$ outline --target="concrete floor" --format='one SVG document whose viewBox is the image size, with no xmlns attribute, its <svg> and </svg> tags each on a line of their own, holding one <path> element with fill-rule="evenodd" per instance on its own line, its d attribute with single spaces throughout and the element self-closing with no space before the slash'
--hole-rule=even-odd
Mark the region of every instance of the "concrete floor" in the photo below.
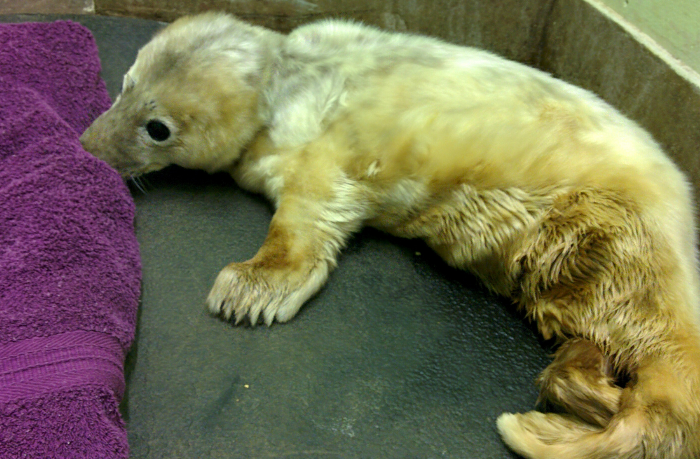
<svg viewBox="0 0 700 459">
<path fill-rule="evenodd" d="M 25 0 L 21 1 L 13 0 L 0 0 L 0 15 L 17 14 L 87 14 L 95 12 L 95 5 L 94 0 Z"/>
</svg>

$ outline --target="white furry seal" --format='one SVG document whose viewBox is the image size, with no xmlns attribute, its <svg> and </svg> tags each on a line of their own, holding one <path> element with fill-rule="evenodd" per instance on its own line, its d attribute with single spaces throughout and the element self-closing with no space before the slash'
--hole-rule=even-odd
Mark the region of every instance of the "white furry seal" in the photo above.
<svg viewBox="0 0 700 459">
<path fill-rule="evenodd" d="M 405 237 L 423 237 L 449 264 L 475 272 L 493 291 L 514 299 L 546 338 L 556 337 L 564 343 L 540 378 L 541 398 L 569 413 L 502 414 L 497 424 L 505 442 L 523 456 L 540 459 L 695 458 L 700 452 L 700 342 L 695 229 L 689 185 L 648 134 L 593 95 L 534 70 L 478 50 L 450 45 L 431 38 L 383 32 L 352 23 L 329 21 L 303 26 L 287 36 L 243 23 L 228 15 L 211 13 L 177 20 L 146 45 L 125 77 L 121 97 L 81 137 L 85 147 L 129 177 L 173 164 L 210 171 L 229 171 L 243 188 L 266 194 L 277 207 L 266 240 L 256 256 L 247 262 L 229 264 L 219 275 L 208 298 L 209 309 L 235 321 L 288 321 L 325 282 L 347 238 L 365 224 Z M 615 384 L 619 374 L 630 376 L 624 388 Z"/>
</svg>

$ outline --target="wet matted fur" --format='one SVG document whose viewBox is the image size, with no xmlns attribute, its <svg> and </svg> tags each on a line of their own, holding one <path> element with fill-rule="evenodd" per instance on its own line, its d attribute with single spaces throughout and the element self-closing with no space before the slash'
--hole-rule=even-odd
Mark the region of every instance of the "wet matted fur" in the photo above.
<svg viewBox="0 0 700 459">
<path fill-rule="evenodd" d="M 565 413 L 502 414 L 497 423 L 504 442 L 523 456 L 540 459 L 695 458 L 700 452 L 700 344 L 695 229 L 690 189 L 684 177 L 647 133 L 593 95 L 535 70 L 476 49 L 455 46 L 427 37 L 389 33 L 347 22 L 327 21 L 304 26 L 286 36 L 239 21 L 229 15 L 210 13 L 176 21 L 146 45 L 125 77 L 120 98 L 82 135 L 83 146 L 130 177 L 174 164 L 211 171 L 229 171 L 242 188 L 265 194 L 277 207 L 266 240 L 254 258 L 222 269 L 207 300 L 211 311 L 236 322 L 287 322 L 323 285 L 348 237 L 366 224 L 399 236 L 423 239 L 450 264 L 476 273 L 491 290 L 512 298 L 537 325 L 544 336 L 564 343 L 540 378 L 541 400 Z"/>
</svg>

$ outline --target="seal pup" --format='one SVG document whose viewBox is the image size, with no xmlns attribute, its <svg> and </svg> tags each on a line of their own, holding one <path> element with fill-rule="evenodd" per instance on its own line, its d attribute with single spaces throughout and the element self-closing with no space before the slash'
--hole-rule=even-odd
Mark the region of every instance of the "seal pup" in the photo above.
<svg viewBox="0 0 700 459">
<path fill-rule="evenodd" d="M 688 182 L 650 135 L 594 95 L 541 72 L 476 49 L 456 46 L 429 37 L 385 32 L 350 22 L 324 21 L 300 27 L 287 36 L 241 22 L 228 14 L 211 13 L 180 19 L 159 33 L 140 51 L 112 108 L 98 118 L 81 138 L 84 147 L 130 178 L 172 164 L 213 172 L 228 170 L 242 188 L 266 194 L 276 208 L 265 242 L 252 260 L 228 265 L 220 272 L 207 299 L 209 310 L 235 322 L 287 322 L 325 282 L 349 236 L 366 224 L 400 237 L 423 238 L 448 264 L 474 272 L 491 290 L 514 300 L 547 339 L 556 338 L 563 344 L 539 379 L 541 399 L 566 413 L 503 414 L 496 423 L 504 441 L 519 454 L 535 459 L 696 458 L 700 451 L 700 336 L 694 212 Z"/>
</svg>

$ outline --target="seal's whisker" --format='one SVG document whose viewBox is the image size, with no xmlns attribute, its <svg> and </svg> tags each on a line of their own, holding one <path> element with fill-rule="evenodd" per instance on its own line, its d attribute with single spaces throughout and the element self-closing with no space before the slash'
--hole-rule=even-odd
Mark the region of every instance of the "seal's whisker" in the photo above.
<svg viewBox="0 0 700 459">
<path fill-rule="evenodd" d="M 146 176 L 139 176 L 137 177 L 140 182 L 145 190 L 146 190 L 151 187 L 151 183 L 149 181 Z"/>
<path fill-rule="evenodd" d="M 131 174 L 129 179 L 140 192 L 144 194 L 148 194 L 147 193 L 143 184 L 139 178 L 140 177 Z"/>
</svg>

